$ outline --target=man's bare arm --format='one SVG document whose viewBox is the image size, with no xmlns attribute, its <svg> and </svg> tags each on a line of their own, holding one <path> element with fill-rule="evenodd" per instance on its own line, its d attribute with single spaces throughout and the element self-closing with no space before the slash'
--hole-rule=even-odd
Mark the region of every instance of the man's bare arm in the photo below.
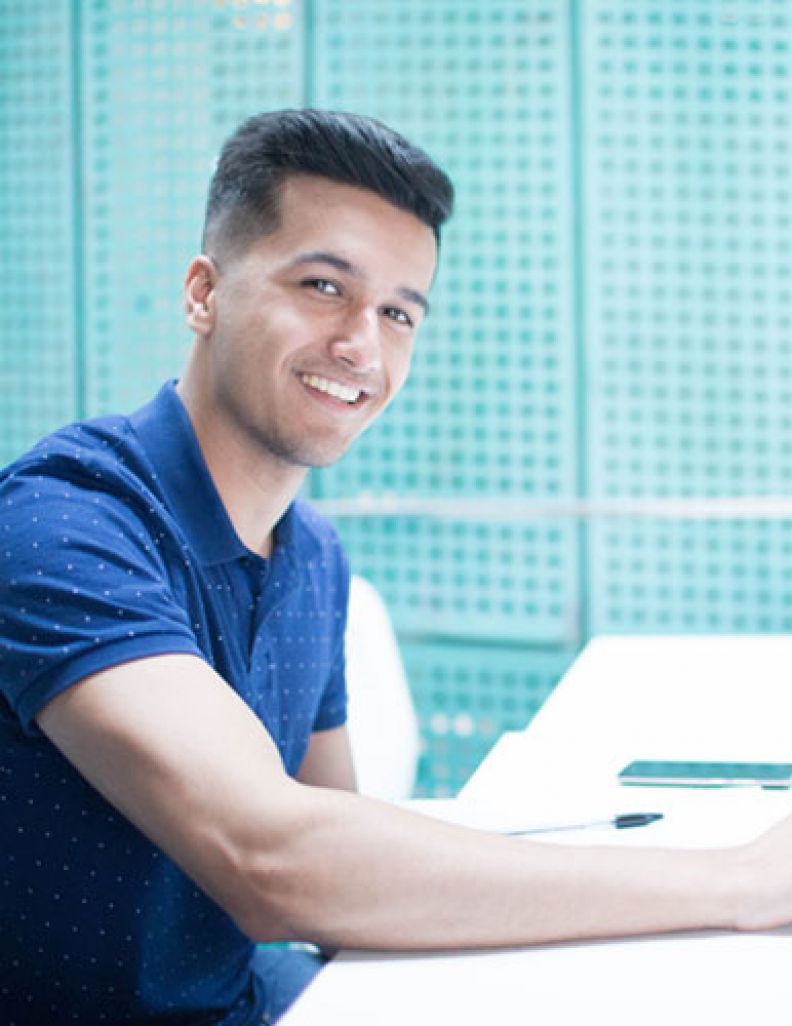
<svg viewBox="0 0 792 1026">
<path fill-rule="evenodd" d="M 287 778 L 274 744 L 253 714 L 209 666 L 193 656 L 172 655 L 133 662 L 95 675 L 58 696 L 39 714 L 41 728 L 99 791 L 169 855 L 255 940 L 301 938 L 330 946 L 403 950 L 485 947 L 707 927 L 767 927 L 792 921 L 792 823 L 786 822 L 753 846 L 719 852 L 551 846 L 451 826 L 346 792 L 304 785 Z"/>
<path fill-rule="evenodd" d="M 306 754 L 297 776 L 298 781 L 308 785 L 329 787 L 356 792 L 357 784 L 348 729 L 345 725 L 333 729 L 314 732 L 311 736 Z"/>
</svg>

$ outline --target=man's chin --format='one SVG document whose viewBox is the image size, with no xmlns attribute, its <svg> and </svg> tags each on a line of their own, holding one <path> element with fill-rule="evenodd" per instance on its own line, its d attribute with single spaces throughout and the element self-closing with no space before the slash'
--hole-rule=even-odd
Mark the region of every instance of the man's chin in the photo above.
<svg viewBox="0 0 792 1026">
<path fill-rule="evenodd" d="M 323 447 L 310 450 L 304 450 L 292 453 L 290 457 L 290 462 L 305 469 L 322 469 L 332 466 L 340 460 L 349 449 L 349 444 L 335 448 Z"/>
<path fill-rule="evenodd" d="M 322 456 L 315 456 L 311 458 L 310 462 L 307 462 L 303 465 L 311 469 L 321 469 L 330 467 L 336 464 L 345 454 L 347 450 L 345 450 L 332 455 L 323 454 Z"/>
</svg>

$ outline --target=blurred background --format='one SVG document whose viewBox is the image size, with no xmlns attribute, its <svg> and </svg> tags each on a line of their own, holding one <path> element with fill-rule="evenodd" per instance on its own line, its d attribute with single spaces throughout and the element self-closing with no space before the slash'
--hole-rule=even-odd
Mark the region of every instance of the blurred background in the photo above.
<svg viewBox="0 0 792 1026">
<path fill-rule="evenodd" d="M 785 633 L 792 624 L 792 231 L 792 5 L 786 0 L 41 0 L 0 0 L 0 458 L 6 462 L 63 421 L 139 405 L 180 369 L 190 343 L 180 313 L 182 275 L 198 247 L 206 186 L 222 139 L 245 117 L 261 110 L 303 105 L 359 111 L 379 117 L 427 149 L 456 181 L 458 210 L 444 237 L 441 270 L 408 385 L 395 405 L 339 466 L 312 476 L 309 493 L 339 526 L 355 570 L 380 588 L 395 622 L 423 733 L 419 794 L 454 794 L 502 730 L 524 727 L 587 638 L 596 633 Z"/>
</svg>

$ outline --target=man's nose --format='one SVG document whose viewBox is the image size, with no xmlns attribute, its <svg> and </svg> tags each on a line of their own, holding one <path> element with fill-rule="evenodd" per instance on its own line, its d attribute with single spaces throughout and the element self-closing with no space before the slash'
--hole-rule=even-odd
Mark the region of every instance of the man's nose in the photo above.
<svg viewBox="0 0 792 1026">
<path fill-rule="evenodd" d="M 380 336 L 380 323 L 378 311 L 368 306 L 361 306 L 352 311 L 337 325 L 335 335 L 330 344 L 332 356 L 357 371 L 371 371 L 379 368 L 381 361 Z"/>
</svg>

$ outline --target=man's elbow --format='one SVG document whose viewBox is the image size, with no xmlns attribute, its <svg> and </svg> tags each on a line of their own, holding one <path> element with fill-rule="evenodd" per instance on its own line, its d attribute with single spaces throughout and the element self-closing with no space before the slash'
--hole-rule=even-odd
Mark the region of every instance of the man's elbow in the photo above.
<svg viewBox="0 0 792 1026">
<path fill-rule="evenodd" d="M 309 941 L 317 939 L 317 905 L 321 905 L 317 892 L 322 890 L 320 882 L 324 875 L 318 854 L 322 846 L 309 840 L 315 836 L 317 826 L 312 815 L 306 817 L 295 815 L 265 837 L 251 837 L 233 847 L 232 864 L 227 867 L 226 876 L 230 884 L 222 904 L 241 931 L 253 940 L 260 943 L 296 940 Z"/>
<path fill-rule="evenodd" d="M 289 866 L 287 853 L 259 852 L 245 855 L 237 870 L 237 886 L 227 908 L 228 912 L 241 932 L 257 943 L 264 943 L 309 939 L 300 936 L 295 923 L 299 917 L 294 901 L 289 899 L 295 890 L 294 867 Z"/>
</svg>

